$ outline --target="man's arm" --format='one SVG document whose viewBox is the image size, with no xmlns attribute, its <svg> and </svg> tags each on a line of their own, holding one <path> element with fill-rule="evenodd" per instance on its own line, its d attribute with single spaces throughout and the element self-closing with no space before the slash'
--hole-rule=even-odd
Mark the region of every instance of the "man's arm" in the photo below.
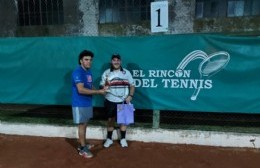
<svg viewBox="0 0 260 168">
<path fill-rule="evenodd" d="M 105 94 L 105 89 L 95 90 L 97 89 L 91 89 L 85 88 L 83 83 L 78 83 L 76 84 L 78 92 L 81 94 L 91 95 L 96 94 Z"/>
<path fill-rule="evenodd" d="M 135 86 L 133 85 L 130 86 L 129 95 L 127 95 L 133 97 L 134 95 L 135 90 Z"/>
<path fill-rule="evenodd" d="M 125 99 L 126 103 L 130 103 L 132 100 L 134 96 L 135 88 L 135 86 L 134 85 L 130 85 L 129 94 L 126 99 L 126 101 Z"/>
</svg>

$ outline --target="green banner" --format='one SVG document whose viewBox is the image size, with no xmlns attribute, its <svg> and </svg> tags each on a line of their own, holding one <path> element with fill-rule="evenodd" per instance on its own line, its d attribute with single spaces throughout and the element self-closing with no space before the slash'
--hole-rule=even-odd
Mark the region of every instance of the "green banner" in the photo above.
<svg viewBox="0 0 260 168">
<path fill-rule="evenodd" d="M 122 56 L 123 66 L 131 72 L 135 80 L 136 90 L 133 101 L 137 109 L 176 110 L 186 111 L 238 113 L 260 113 L 260 80 L 259 76 L 260 68 L 260 37 L 239 37 L 219 35 L 202 35 L 195 34 L 191 35 L 172 35 L 137 37 L 56 37 L 34 38 L 0 38 L 0 103 L 5 103 L 59 105 L 68 105 L 71 101 L 71 73 L 77 65 L 78 53 L 84 49 L 92 50 L 95 54 L 92 69 L 95 87 L 98 87 L 101 75 L 105 69 L 109 67 L 110 58 L 113 53 L 118 53 Z M 98 107 L 103 106 L 103 96 L 94 96 L 94 106 Z"/>
</svg>

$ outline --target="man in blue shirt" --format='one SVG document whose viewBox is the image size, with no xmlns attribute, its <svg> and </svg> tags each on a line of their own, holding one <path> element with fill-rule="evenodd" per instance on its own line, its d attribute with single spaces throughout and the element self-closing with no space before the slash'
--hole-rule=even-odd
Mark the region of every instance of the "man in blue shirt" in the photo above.
<svg viewBox="0 0 260 168">
<path fill-rule="evenodd" d="M 93 146 L 91 145 L 86 143 L 86 134 L 87 124 L 89 120 L 93 117 L 92 96 L 92 95 L 97 94 L 105 94 L 105 89 L 103 89 L 97 90 L 93 88 L 93 82 L 92 73 L 90 69 L 94 55 L 91 51 L 85 50 L 83 50 L 79 55 L 78 60 L 79 62 L 79 66 L 73 71 L 72 76 L 72 104 L 73 122 L 78 125 L 78 134 L 80 146 L 79 149 L 79 155 L 83 156 L 85 158 L 89 158 L 93 157 L 93 154 L 92 154 L 89 149 Z"/>
</svg>

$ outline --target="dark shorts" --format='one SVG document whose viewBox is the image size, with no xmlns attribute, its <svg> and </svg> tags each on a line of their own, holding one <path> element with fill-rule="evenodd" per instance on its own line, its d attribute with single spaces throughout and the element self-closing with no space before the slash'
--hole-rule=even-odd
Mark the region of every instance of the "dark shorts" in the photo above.
<svg viewBox="0 0 260 168">
<path fill-rule="evenodd" d="M 121 104 L 124 102 L 112 102 L 106 99 L 105 100 L 104 105 L 105 111 L 107 115 L 107 118 L 113 118 L 115 117 L 116 119 L 117 113 L 117 104 Z"/>
</svg>

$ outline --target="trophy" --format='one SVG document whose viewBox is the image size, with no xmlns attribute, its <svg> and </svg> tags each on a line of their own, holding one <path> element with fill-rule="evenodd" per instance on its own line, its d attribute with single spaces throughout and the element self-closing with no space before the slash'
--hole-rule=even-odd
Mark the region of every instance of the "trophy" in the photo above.
<svg viewBox="0 0 260 168">
<path fill-rule="evenodd" d="M 108 75 L 106 75 L 106 77 L 104 87 L 106 91 L 106 92 L 110 92 L 109 87 L 110 87 L 110 83 L 108 79 Z"/>
</svg>

